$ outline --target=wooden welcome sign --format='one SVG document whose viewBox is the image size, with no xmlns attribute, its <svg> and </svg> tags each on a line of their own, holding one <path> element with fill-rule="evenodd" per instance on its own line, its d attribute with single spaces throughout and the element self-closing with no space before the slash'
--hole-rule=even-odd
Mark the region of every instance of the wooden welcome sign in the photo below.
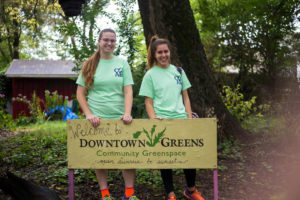
<svg viewBox="0 0 300 200">
<path fill-rule="evenodd" d="M 102 119 L 100 126 L 94 128 L 88 120 L 68 120 L 67 125 L 68 167 L 71 169 L 78 169 L 82 168 L 89 169 L 141 169 L 192 168 L 209 168 L 213 169 L 217 168 L 217 130 L 216 119 L 212 118 L 200 118 L 198 119 L 165 119 L 161 120 L 139 119 L 134 119 L 131 124 L 125 125 L 121 120 L 115 119 L 106 120 Z"/>
</svg>

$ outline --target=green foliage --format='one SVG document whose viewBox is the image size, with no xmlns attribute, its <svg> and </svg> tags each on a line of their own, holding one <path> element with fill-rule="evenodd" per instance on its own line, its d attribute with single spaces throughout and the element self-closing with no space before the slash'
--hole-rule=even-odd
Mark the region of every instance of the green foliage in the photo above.
<svg viewBox="0 0 300 200">
<path fill-rule="evenodd" d="M 243 1 L 235 0 L 192 0 L 191 3 L 200 35 L 204 45 L 209 62 L 215 70 L 223 71 L 228 66 L 233 66 L 239 69 L 239 74 L 237 82 L 241 83 L 242 88 L 247 86 L 249 82 L 255 82 L 254 80 L 250 80 L 249 73 L 258 73 L 264 76 L 263 80 L 269 84 L 274 84 L 273 79 L 285 73 L 289 73 L 291 69 L 296 67 L 297 63 L 297 49 L 291 45 L 297 43 L 295 36 L 296 23 L 300 8 L 300 2 L 296 0 L 280 1 L 282 0 L 264 0 L 266 1 L 254 0 Z"/>
<path fill-rule="evenodd" d="M 33 167 L 37 169 L 35 172 L 45 167 L 50 171 L 45 175 L 43 170 L 43 173 L 46 181 L 54 183 L 59 182 L 63 184 L 67 184 L 68 177 L 67 158 L 66 123 L 61 121 L 48 121 L 42 124 L 27 124 L 21 127 L 18 127 L 17 131 L 22 131 L 21 133 L 5 141 L 0 141 L 0 147 L 2 150 L 0 156 L 0 162 L 1 166 L 5 166 L 17 169 L 29 167 Z M 97 181 L 93 170 L 75 170 L 74 172 L 76 177 L 75 180 L 76 183 L 83 182 L 91 178 L 93 181 Z M 111 180 L 112 176 L 108 179 Z"/>
<path fill-rule="evenodd" d="M 14 122 L 11 115 L 4 112 L 4 110 L 0 109 L 0 129 L 5 129 L 10 130 L 14 128 L 15 126 Z"/>
<path fill-rule="evenodd" d="M 61 10 L 58 1 L 54 0 L 50 2 L 42 0 L 28 0 L 24 1 L 14 0 L 0 0 L 0 24 L 1 22 L 0 31 L 0 73 L 3 73 L 7 68 L 12 60 L 27 57 L 29 57 L 23 54 L 31 55 L 39 46 L 39 42 L 45 38 L 46 33 L 42 32 L 42 28 L 46 26 L 48 22 L 53 22 L 53 20 Z M 28 50 L 30 52 L 23 53 Z"/>
<path fill-rule="evenodd" d="M 236 140 L 232 138 L 230 138 L 223 141 L 219 144 L 218 145 L 217 150 L 218 148 L 218 157 L 222 159 L 242 159 L 242 156 L 240 152 L 240 143 Z"/>
<path fill-rule="evenodd" d="M 232 136 L 231 138 L 229 138 L 220 142 L 217 147 L 218 154 L 218 158 L 219 160 L 222 159 L 226 160 L 229 159 L 239 160 L 243 161 L 244 159 L 244 157 L 242 155 L 239 141 L 234 139 Z M 228 170 L 227 166 L 223 165 L 218 165 L 218 170 L 223 171 L 224 171 Z"/>
<path fill-rule="evenodd" d="M 238 83 L 237 88 L 233 89 L 232 89 L 228 86 L 223 86 L 221 97 L 225 105 L 231 114 L 237 118 L 239 122 L 241 122 L 250 118 L 254 116 L 258 118 L 262 118 L 263 114 L 262 113 L 268 110 L 270 106 L 268 105 L 262 105 L 256 106 L 256 98 L 255 96 L 253 97 L 249 100 L 248 101 L 244 100 L 244 96 L 240 91 L 240 86 Z"/>
<path fill-rule="evenodd" d="M 88 170 L 80 169 L 76 169 L 75 171 L 74 169 L 75 179 L 75 183 L 79 183 L 86 182 L 88 180 L 92 180 L 93 182 L 97 182 L 97 178 L 96 178 L 94 170 Z M 111 170 L 108 173 L 108 181 L 112 181 L 113 173 Z"/>
<path fill-rule="evenodd" d="M 162 180 L 160 175 L 160 171 L 158 170 L 151 170 L 137 169 L 136 174 L 136 182 L 137 184 L 141 184 L 150 185 L 156 187 L 160 187 L 162 183 Z"/>
<path fill-rule="evenodd" d="M 256 97 L 252 97 L 249 101 L 244 100 L 244 96 L 241 92 L 238 84 L 236 89 L 232 89 L 228 86 L 224 86 L 222 92 L 223 92 L 221 96 L 223 101 L 230 113 L 238 119 L 242 127 L 247 130 L 254 134 L 258 134 L 277 135 L 285 131 L 288 125 L 287 120 L 284 115 L 278 116 L 274 115 L 274 113 L 270 113 L 270 106 L 266 104 L 260 105 L 256 105 Z"/>
<path fill-rule="evenodd" d="M 133 0 L 126 0 L 122 1 L 116 1 L 116 6 L 118 6 L 120 10 L 120 15 L 116 16 L 111 16 L 112 22 L 116 23 L 118 27 L 117 31 L 120 41 L 116 50 L 116 55 L 121 54 L 127 57 L 128 62 L 131 67 L 135 68 L 139 65 L 146 60 L 146 46 L 144 42 L 145 40 L 142 27 L 141 18 L 139 12 L 134 14 L 134 7 L 137 1 Z"/>
<path fill-rule="evenodd" d="M 15 125 L 18 126 L 24 126 L 28 124 L 36 123 L 36 119 L 34 117 L 30 117 L 22 115 L 19 115 L 17 119 L 14 120 Z"/>
<path fill-rule="evenodd" d="M 272 135 L 273 136 L 279 135 L 284 132 L 286 132 L 286 131 L 288 124 L 286 120 L 283 116 L 279 117 L 274 116 L 270 115 L 265 115 L 262 117 L 252 117 L 242 122 L 242 124 L 241 124 L 244 129 L 251 131 L 251 133 L 256 134 Z"/>
<path fill-rule="evenodd" d="M 58 168 L 54 173 L 49 175 L 49 176 L 46 177 L 46 179 L 52 179 L 54 178 L 58 180 L 58 182 L 65 184 L 69 183 L 68 182 L 68 168 L 66 167 L 60 167 L 62 168 Z"/>
<path fill-rule="evenodd" d="M 66 124 L 59 122 L 48 122 L 43 124 L 37 125 L 28 125 L 20 129 L 20 127 L 16 130 L 24 130 L 24 128 L 33 130 L 29 133 L 27 132 L 23 132 L 12 138 L 6 141 L 1 141 L 0 145 L 1 149 L 6 149 L 5 153 L 1 154 L 1 158 L 0 162 L 8 166 L 12 166 L 16 168 L 21 168 L 29 166 L 33 164 L 51 165 L 55 165 L 57 167 L 63 164 L 67 165 L 66 164 Z"/>
</svg>

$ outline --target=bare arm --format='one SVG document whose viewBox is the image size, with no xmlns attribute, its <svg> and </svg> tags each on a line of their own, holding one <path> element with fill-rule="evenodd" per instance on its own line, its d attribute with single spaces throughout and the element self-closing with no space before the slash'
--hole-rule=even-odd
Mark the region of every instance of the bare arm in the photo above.
<svg viewBox="0 0 300 200">
<path fill-rule="evenodd" d="M 184 106 L 185 104 L 185 109 L 187 113 L 187 117 L 190 118 L 192 118 L 192 113 L 190 101 L 187 89 L 183 91 L 182 91 Z"/>
<path fill-rule="evenodd" d="M 121 118 L 125 124 L 127 124 L 131 122 L 132 120 L 131 112 L 132 108 L 133 100 L 133 96 L 132 85 L 127 85 L 126 87 L 125 85 L 123 89 L 124 93 L 124 114 Z"/>
<path fill-rule="evenodd" d="M 87 89 L 85 87 L 78 85 L 76 93 L 77 99 L 81 108 L 87 119 L 91 122 L 94 127 L 97 127 L 100 123 L 100 118 L 97 116 L 93 115 L 88 106 L 86 98 Z"/>
<path fill-rule="evenodd" d="M 124 86 L 124 93 L 125 103 L 124 101 L 125 106 L 124 111 L 124 115 L 131 115 L 131 111 L 133 102 L 133 96 L 132 85 L 126 85 L 128 86 Z"/>
<path fill-rule="evenodd" d="M 155 113 L 153 105 L 153 99 L 149 97 L 145 97 L 145 103 L 146 111 L 150 119 L 154 119 L 155 117 Z"/>
</svg>

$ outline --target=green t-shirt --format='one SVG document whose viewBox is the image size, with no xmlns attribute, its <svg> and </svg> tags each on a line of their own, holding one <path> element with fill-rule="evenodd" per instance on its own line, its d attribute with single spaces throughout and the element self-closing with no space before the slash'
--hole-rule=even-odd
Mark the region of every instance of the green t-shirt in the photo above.
<svg viewBox="0 0 300 200">
<path fill-rule="evenodd" d="M 124 98 L 123 87 L 128 85 L 132 85 L 133 81 L 131 71 L 128 62 L 118 57 L 114 56 L 114 58 L 110 60 L 104 60 L 100 59 L 99 63 L 96 70 L 94 77 L 94 82 L 88 90 L 87 102 L 89 108 L 94 115 L 107 119 L 117 119 L 124 114 Z M 80 74 L 76 82 L 79 85 L 85 87 L 84 80 L 83 76 Z"/>
<path fill-rule="evenodd" d="M 153 99 L 153 105 L 156 117 L 171 118 L 187 118 L 187 114 L 185 110 L 185 107 L 183 103 L 182 95 L 182 91 L 183 91 L 191 87 L 191 85 L 184 71 L 182 69 L 181 75 L 178 71 L 174 65 L 170 65 L 168 68 L 164 69 L 157 66 L 153 66 L 150 70 L 148 70 L 143 79 L 140 90 L 139 95 L 149 97 Z"/>
</svg>

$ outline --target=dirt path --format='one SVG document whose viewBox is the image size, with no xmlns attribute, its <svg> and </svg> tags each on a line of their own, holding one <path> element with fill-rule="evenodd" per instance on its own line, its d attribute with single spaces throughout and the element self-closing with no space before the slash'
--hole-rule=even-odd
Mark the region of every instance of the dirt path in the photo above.
<svg viewBox="0 0 300 200">
<path fill-rule="evenodd" d="M 290 200 L 296 198 L 295 195 L 299 195 L 298 184 L 300 176 L 299 174 L 300 166 L 300 155 L 299 136 L 287 138 L 287 137 L 282 136 L 277 138 L 267 137 L 263 138 L 259 138 L 254 142 L 247 144 L 243 144 L 241 147 L 242 159 L 236 160 L 222 160 L 218 162 L 227 166 L 228 170 L 220 173 L 220 192 L 219 199 L 242 200 L 254 199 L 259 200 Z"/>
</svg>

